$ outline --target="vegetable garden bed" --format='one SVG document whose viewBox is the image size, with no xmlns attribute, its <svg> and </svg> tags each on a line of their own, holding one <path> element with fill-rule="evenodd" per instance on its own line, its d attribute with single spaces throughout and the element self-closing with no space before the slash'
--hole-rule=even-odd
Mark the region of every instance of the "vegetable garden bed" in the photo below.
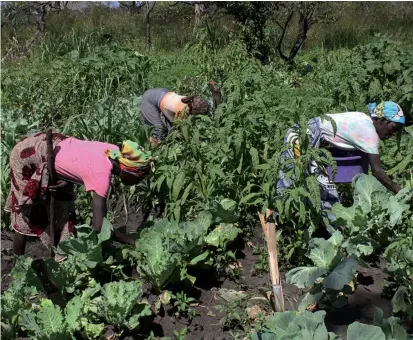
<svg viewBox="0 0 413 340">
<path fill-rule="evenodd" d="M 251 317 L 244 325 L 240 323 L 240 329 L 228 329 L 222 325 L 222 319 L 226 314 L 217 310 L 215 306 L 223 304 L 223 300 L 220 296 L 220 289 L 225 289 L 237 291 L 244 291 L 252 296 L 263 297 L 261 290 L 269 291 L 268 273 L 255 273 L 254 267 L 260 259 L 260 255 L 255 252 L 253 247 L 263 246 L 263 239 L 262 230 L 258 225 L 252 237 L 246 242 L 241 242 L 238 261 L 241 275 L 236 282 L 232 279 L 223 277 L 217 277 L 213 271 L 198 270 L 191 273 L 197 277 L 194 287 L 186 287 L 185 292 L 196 300 L 193 306 L 197 315 L 191 320 L 185 316 L 178 317 L 174 315 L 176 309 L 170 305 L 157 315 L 153 314 L 141 320 L 141 325 L 139 331 L 125 332 L 121 337 L 125 339 L 147 339 L 151 333 L 156 337 L 168 336 L 173 337 L 174 331 L 186 328 L 187 339 L 221 340 L 235 338 L 242 333 L 242 326 L 254 325 L 254 310 L 250 311 Z M 384 262 L 379 261 L 377 267 L 363 268 L 359 269 L 359 280 L 354 293 L 350 296 L 348 306 L 327 314 L 325 320 L 328 330 L 345 337 L 348 325 L 356 321 L 368 324 L 373 324 L 375 307 L 382 309 L 385 317 L 390 317 L 392 309 L 390 298 L 383 296 L 386 280 L 385 267 Z M 12 267 L 12 258 L 9 254 L 12 245 L 11 241 L 12 233 L 3 231 L 1 268 L 2 282 L 2 291 L 8 288 L 8 275 Z M 283 288 L 287 309 L 291 309 L 291 304 L 296 308 L 303 295 L 302 291 L 291 285 L 286 284 L 283 274 Z M 31 240 L 27 246 L 27 253 L 34 258 L 49 257 L 49 251 L 37 240 Z M 151 286 L 147 283 L 144 287 L 144 295 L 153 306 L 158 298 L 151 290 Z M 268 304 L 260 300 L 256 300 L 257 305 L 261 305 L 260 309 L 268 308 Z M 106 328 L 106 336 L 114 335 L 109 324 Z M 175 286 L 178 292 L 183 287 Z M 242 315 L 244 311 L 237 311 Z"/>
</svg>

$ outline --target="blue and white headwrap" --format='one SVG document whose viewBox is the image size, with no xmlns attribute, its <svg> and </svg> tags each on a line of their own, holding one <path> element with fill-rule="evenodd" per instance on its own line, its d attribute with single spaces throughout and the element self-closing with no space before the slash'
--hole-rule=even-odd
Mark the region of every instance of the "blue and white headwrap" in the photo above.
<svg viewBox="0 0 413 340">
<path fill-rule="evenodd" d="M 405 124 L 405 117 L 401 107 L 397 104 L 391 101 L 386 101 L 379 104 L 373 103 L 368 104 L 368 108 L 370 112 L 371 117 L 384 118 L 390 121 L 398 123 Z"/>
</svg>

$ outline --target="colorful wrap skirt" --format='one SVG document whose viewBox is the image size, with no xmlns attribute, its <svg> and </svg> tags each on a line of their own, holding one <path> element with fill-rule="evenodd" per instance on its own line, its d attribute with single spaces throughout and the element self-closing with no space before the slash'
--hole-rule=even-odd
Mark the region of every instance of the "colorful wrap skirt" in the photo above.
<svg viewBox="0 0 413 340">
<path fill-rule="evenodd" d="M 334 204 L 340 202 L 339 194 L 335 185 L 330 179 L 324 167 L 319 165 L 315 162 L 312 162 L 308 170 L 308 173 L 315 174 L 318 182 L 321 188 L 321 204 L 323 212 L 330 222 L 331 226 L 334 226 L 335 216 L 331 213 L 331 209 Z M 289 146 L 287 150 L 282 153 L 281 158 L 281 163 L 289 159 L 297 159 L 300 155 L 300 149 L 298 129 L 300 128 L 296 124 L 294 127 L 289 129 L 286 134 L 284 140 L 284 144 Z M 307 134 L 310 140 L 311 146 L 314 148 L 319 148 L 322 141 L 322 134 L 319 126 L 320 120 L 318 117 L 310 120 L 307 126 Z M 284 171 L 280 170 L 277 186 L 277 192 L 280 194 L 287 188 L 291 187 L 294 182 L 294 178 L 288 177 Z M 292 164 L 288 167 L 291 169 L 294 165 Z"/>
<path fill-rule="evenodd" d="M 42 243 L 48 247 L 52 245 L 50 236 L 49 219 L 49 206 L 50 196 L 48 195 L 49 177 L 49 171 L 47 165 L 47 153 L 46 132 L 41 132 L 21 139 L 12 150 L 10 156 L 10 189 L 4 211 L 11 213 L 11 227 L 18 233 L 29 236 L 37 236 L 41 239 Z M 72 184 L 54 194 L 56 198 L 55 202 L 56 230 L 59 242 L 69 236 L 75 221 L 74 188 Z M 66 137 L 59 134 L 53 134 L 52 139 L 54 148 Z"/>
</svg>

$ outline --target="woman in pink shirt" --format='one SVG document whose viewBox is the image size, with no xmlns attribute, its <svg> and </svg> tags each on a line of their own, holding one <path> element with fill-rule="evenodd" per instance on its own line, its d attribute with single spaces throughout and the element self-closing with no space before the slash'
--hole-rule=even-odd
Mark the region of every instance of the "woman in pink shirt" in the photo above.
<svg viewBox="0 0 413 340">
<path fill-rule="evenodd" d="M 146 153 L 138 144 L 130 141 L 123 142 L 121 151 L 116 145 L 94 141 L 86 141 L 53 133 L 53 143 L 55 163 L 55 170 L 58 180 L 55 186 L 49 186 L 49 173 L 47 165 L 47 148 L 45 131 L 21 139 L 11 151 L 10 160 L 10 167 L 11 187 L 4 211 L 11 212 L 11 225 L 15 232 L 13 243 L 13 250 L 16 255 L 22 255 L 25 250 L 26 236 L 38 236 L 45 245 L 49 247 L 53 244 L 50 238 L 46 200 L 53 191 L 56 197 L 55 216 L 57 216 L 56 226 L 59 242 L 69 236 L 75 219 L 75 213 L 73 183 L 83 184 L 87 192 L 92 192 L 93 228 L 100 232 L 106 212 L 106 202 L 112 176 L 118 176 L 125 185 L 134 185 L 149 173 L 151 160 L 150 153 Z M 122 243 L 133 244 L 133 238 L 115 231 L 113 235 L 113 239 Z"/>
</svg>

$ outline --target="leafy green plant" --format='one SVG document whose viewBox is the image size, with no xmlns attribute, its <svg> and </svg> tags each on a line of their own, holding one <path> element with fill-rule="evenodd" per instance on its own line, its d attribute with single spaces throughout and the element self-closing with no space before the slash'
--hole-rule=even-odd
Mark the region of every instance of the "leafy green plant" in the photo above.
<svg viewBox="0 0 413 340">
<path fill-rule="evenodd" d="M 392 277 L 392 281 L 397 287 L 397 289 L 392 300 L 393 310 L 394 313 L 401 313 L 403 317 L 409 320 L 413 320 L 413 284 L 412 280 L 413 270 L 413 228 L 410 219 L 410 227 L 407 233 L 400 236 L 386 248 L 384 255 L 388 265 L 388 270 Z"/>
<path fill-rule="evenodd" d="M 222 313 L 223 317 L 219 320 L 222 326 L 228 329 L 233 329 L 237 328 L 246 329 L 249 323 L 248 316 L 246 311 L 247 307 L 247 303 L 248 297 L 243 298 L 225 301 L 221 304 L 216 306 L 215 307 L 217 311 Z"/>
<path fill-rule="evenodd" d="M 128 282 L 120 281 L 108 283 L 103 286 L 101 290 L 101 295 L 91 300 L 91 303 L 94 307 L 94 312 L 108 324 L 113 325 L 119 328 L 136 329 L 139 325 L 139 318 L 150 315 L 151 313 L 148 303 L 142 300 L 142 283 L 136 280 Z"/>
<path fill-rule="evenodd" d="M 183 292 L 178 292 L 172 296 L 173 304 L 173 305 L 177 310 L 176 315 L 179 316 L 184 315 L 188 316 L 189 320 L 191 321 L 196 315 L 196 311 L 193 307 L 192 309 L 192 304 L 196 303 L 196 302 L 195 298 L 189 297 Z"/>
<path fill-rule="evenodd" d="M 199 215 L 198 219 L 192 222 L 183 222 L 179 224 L 175 221 L 159 220 L 151 227 L 142 231 L 136 242 L 136 251 L 130 254 L 138 259 L 138 270 L 144 277 L 152 282 L 155 289 L 159 292 L 169 283 L 175 282 L 188 279 L 193 283 L 196 279 L 188 274 L 186 268 L 189 263 L 195 264 L 198 261 L 197 256 L 201 254 L 204 241 L 204 237 L 211 222 L 211 215 L 206 212 Z"/>
<path fill-rule="evenodd" d="M 281 313 L 275 313 L 270 317 L 267 320 L 260 331 L 252 335 L 252 340 L 265 340 L 269 339 L 276 340 L 285 338 L 296 339 L 308 339 L 310 335 L 315 339 L 339 340 L 340 338 L 330 332 L 327 332 L 326 326 L 324 324 L 324 318 L 326 314 L 324 311 L 320 311 L 313 313 L 306 311 L 298 312 L 290 311 L 286 311 Z"/>
<path fill-rule="evenodd" d="M 253 250 L 253 254 L 257 256 L 257 259 L 251 271 L 255 274 L 263 273 L 268 272 L 268 252 L 265 246 L 258 246 Z"/>
<path fill-rule="evenodd" d="M 298 312 L 288 311 L 274 313 L 271 317 L 270 316 L 258 332 L 252 334 L 252 340 L 264 340 L 293 339 L 302 340 L 310 338 L 315 339 L 341 340 L 342 338 L 331 332 L 327 332 L 326 326 L 324 325 L 325 311 L 320 311 L 313 313 L 306 311 Z M 392 317 L 388 319 L 384 319 L 382 310 L 376 308 L 374 320 L 374 325 L 368 325 L 357 322 L 352 323 L 348 328 L 347 333 L 347 340 L 361 340 L 366 339 L 389 340 L 398 339 L 403 340 L 407 340 L 411 338 L 399 323 L 399 319 Z"/>
<path fill-rule="evenodd" d="M 179 330 L 174 330 L 174 340 L 185 340 L 186 336 L 188 331 L 186 327 L 183 328 Z"/>
<path fill-rule="evenodd" d="M 146 301 L 141 300 L 142 294 L 142 283 L 136 280 L 128 282 L 122 281 L 113 282 L 106 284 L 102 287 L 98 284 L 83 290 L 82 294 L 74 297 L 70 300 L 63 311 L 49 299 L 41 299 L 39 304 L 35 304 L 23 310 L 20 315 L 18 321 L 21 329 L 28 332 L 31 338 L 36 339 L 75 339 L 74 333 L 78 332 L 89 339 L 97 338 L 103 332 L 105 324 L 113 324 L 120 333 L 124 329 L 136 329 L 139 325 L 139 318 L 152 314 Z"/>
<path fill-rule="evenodd" d="M 358 264 L 357 258 L 353 256 L 346 257 L 345 253 L 341 249 L 341 245 L 343 238 L 340 232 L 336 231 L 328 240 L 317 238 L 312 239 L 310 243 L 308 257 L 313 263 L 313 267 L 298 267 L 291 270 L 286 274 L 287 283 L 293 284 L 299 288 L 311 287 L 310 291 L 305 295 L 302 302 L 299 307 L 299 311 L 303 311 L 310 305 L 317 305 L 321 308 L 340 308 L 347 304 L 348 297 L 353 291 L 352 283 L 355 278 L 355 271 Z"/>
<path fill-rule="evenodd" d="M 145 339 L 148 340 L 185 340 L 186 336 L 188 331 L 186 327 L 183 328 L 178 330 L 174 330 L 173 334 L 175 335 L 172 337 L 163 337 L 159 338 L 154 336 L 153 332 L 151 331 L 150 335 Z"/>
<path fill-rule="evenodd" d="M 64 315 L 59 307 L 53 304 L 53 302 L 47 299 L 42 299 L 38 308 L 38 310 L 24 310 L 19 318 L 19 324 L 23 330 L 27 331 L 32 339 L 76 339 L 73 335 L 74 331 L 78 330 L 80 325 L 78 321 L 82 305 L 82 302 L 78 299 L 76 299 L 77 303 L 69 303 Z"/>
<path fill-rule="evenodd" d="M 349 254 L 354 254 L 357 256 L 370 255 L 375 250 L 379 250 L 388 244 L 397 235 L 404 235 L 407 228 L 403 224 L 403 217 L 409 208 L 408 202 L 412 196 L 408 189 L 404 189 L 396 195 L 392 195 L 386 188 L 379 183 L 377 179 L 370 175 L 361 175 L 353 181 L 354 193 L 354 204 L 350 207 L 345 207 L 340 204 L 333 205 L 333 212 L 338 219 L 337 223 L 345 227 L 344 232 L 346 236 L 343 246 Z"/>
<path fill-rule="evenodd" d="M 31 273 L 30 266 L 32 261 L 30 258 L 18 257 L 15 265 L 10 274 L 13 279 L 8 288 L 1 295 L 1 333 L 5 338 L 12 339 L 16 336 L 18 329 L 18 320 L 22 311 L 30 307 L 31 303 L 30 299 L 37 295 L 38 291 L 35 284 L 33 273 Z"/>
</svg>

